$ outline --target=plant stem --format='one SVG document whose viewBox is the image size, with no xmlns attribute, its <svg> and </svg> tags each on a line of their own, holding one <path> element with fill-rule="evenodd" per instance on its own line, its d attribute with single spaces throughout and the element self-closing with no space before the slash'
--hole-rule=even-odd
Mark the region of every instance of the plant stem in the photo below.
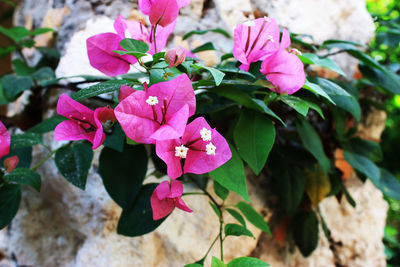
<svg viewBox="0 0 400 267">
<path fill-rule="evenodd" d="M 157 52 L 156 39 L 156 33 L 157 25 L 159 24 L 155 24 L 153 33 L 154 47 L 155 48 L 154 51 L 155 49 L 154 54 L 158 53 Z"/>
<path fill-rule="evenodd" d="M 187 193 L 183 193 L 182 196 L 189 195 L 207 195 L 205 193 L 201 192 L 189 192 Z"/>
<path fill-rule="evenodd" d="M 56 152 L 58 149 L 51 151 L 49 154 L 38 163 L 35 166 L 30 169 L 35 170 L 38 168 L 45 162 L 52 157 L 53 154 L 56 153 Z"/>
<path fill-rule="evenodd" d="M 218 240 L 219 236 L 218 234 L 215 239 L 214 239 L 212 243 L 208 249 L 204 257 L 202 258 L 205 259 L 206 258 L 216 242 Z"/>
<path fill-rule="evenodd" d="M 223 240 L 224 242 L 223 233 L 223 223 L 224 225 L 223 218 L 223 214 L 221 208 L 220 211 L 221 216 L 219 221 L 220 223 L 220 230 L 219 234 L 220 244 L 220 258 L 222 262 L 223 260 Z"/>
</svg>

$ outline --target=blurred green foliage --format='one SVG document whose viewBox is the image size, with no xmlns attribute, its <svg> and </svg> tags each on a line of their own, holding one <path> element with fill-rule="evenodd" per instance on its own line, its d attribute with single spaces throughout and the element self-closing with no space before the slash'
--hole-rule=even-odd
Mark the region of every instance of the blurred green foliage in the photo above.
<svg viewBox="0 0 400 267">
<path fill-rule="evenodd" d="M 399 74 L 400 70 L 400 1 L 396 0 L 367 0 L 367 7 L 374 19 L 376 30 L 376 36 L 371 45 L 371 56 L 376 60 L 388 67 Z M 382 136 L 382 142 L 381 144 L 385 160 L 382 165 L 392 173 L 400 180 L 400 159 L 397 154 L 400 149 L 400 95 L 395 95 L 385 103 L 387 114 L 386 128 Z M 400 205 L 400 201 L 387 198 L 389 205 L 389 209 L 384 240 L 388 266 L 400 266 Z"/>
</svg>

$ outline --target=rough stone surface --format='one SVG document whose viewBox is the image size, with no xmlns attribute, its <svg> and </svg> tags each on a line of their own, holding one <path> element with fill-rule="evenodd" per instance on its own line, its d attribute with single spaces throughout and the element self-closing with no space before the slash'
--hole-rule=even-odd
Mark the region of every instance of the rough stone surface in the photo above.
<svg viewBox="0 0 400 267">
<path fill-rule="evenodd" d="M 98 152 L 96 152 L 94 165 L 90 172 L 86 192 L 72 186 L 61 177 L 51 161 L 39 169 L 43 179 L 41 194 L 24 187 L 20 210 L 9 228 L 0 231 L 0 255 L 6 255 L 0 262 L 0 266 L 165 266 L 180 266 L 200 259 L 218 232 L 218 222 L 206 198 L 198 196 L 185 196 L 185 201 L 195 211 L 192 215 L 177 210 L 153 233 L 137 238 L 127 238 L 116 234 L 116 226 L 121 210 L 108 196 L 97 173 Z M 302 257 L 298 250 L 289 245 L 282 247 L 255 228 L 249 228 L 257 238 L 229 237 L 232 242 L 226 242 L 225 255 L 227 260 L 240 256 L 252 255 L 267 261 L 273 266 L 375 266 L 385 266 L 382 239 L 387 207 L 379 191 L 369 182 L 362 184 L 354 177 L 348 181 L 347 187 L 358 204 L 354 209 L 343 199 L 340 203 L 334 198 L 326 198 L 320 206 L 325 219 L 332 232 L 335 243 L 333 247 L 320 230 L 319 248 L 308 258 Z M 221 27 L 232 33 L 234 25 L 247 19 L 266 14 L 277 19 L 279 23 L 294 32 L 312 34 L 317 43 L 332 37 L 368 43 L 374 32 L 372 20 L 365 8 L 364 0 L 270 0 L 231 0 L 192 0 L 191 5 L 182 9 L 173 43 L 181 42 L 180 35 L 190 30 Z M 130 10 L 137 6 L 136 1 L 120 0 L 93 0 L 89 1 L 77 0 L 25 0 L 15 19 L 16 24 L 40 26 L 49 10 L 67 7 L 70 12 L 65 14 L 59 29 L 57 46 L 61 49 L 63 56 L 57 71 L 58 76 L 82 74 L 100 74 L 89 66 L 85 46 L 85 39 L 94 34 L 113 30 L 112 21 L 120 12 L 125 16 L 137 16 Z M 265 201 L 265 185 L 261 185 L 249 175 L 248 185 L 252 205 L 269 220 L 272 214 Z M 229 52 L 232 48 L 232 41 L 218 35 L 210 33 L 203 36 L 193 36 L 185 45 L 193 47 L 210 40 L 214 42 L 220 51 Z M 349 73 L 354 67 L 354 63 L 345 58 L 340 63 Z M 369 124 L 376 127 L 384 124 L 384 116 L 379 116 Z M 240 198 L 232 193 L 227 201 L 235 204 Z M 59 145 L 52 142 L 52 134 L 44 139 L 53 147 Z M 46 152 L 35 149 L 36 159 L 44 156 Z M 218 244 L 209 255 L 219 255 Z M 54 107 L 57 96 L 53 96 L 48 99 Z M 195 190 L 187 184 L 186 189 L 190 191 Z M 229 214 L 224 215 L 229 222 Z"/>
</svg>

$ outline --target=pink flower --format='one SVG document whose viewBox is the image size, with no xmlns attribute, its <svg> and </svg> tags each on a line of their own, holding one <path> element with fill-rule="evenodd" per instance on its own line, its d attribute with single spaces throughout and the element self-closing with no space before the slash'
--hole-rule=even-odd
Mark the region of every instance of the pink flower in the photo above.
<svg viewBox="0 0 400 267">
<path fill-rule="evenodd" d="M 152 5 L 150 9 L 149 19 L 151 24 L 154 25 L 160 25 L 164 27 L 172 23 L 172 22 L 176 21 L 177 18 L 179 13 L 179 9 L 178 4 L 176 0 L 154 0 Z"/>
<path fill-rule="evenodd" d="M 271 90 L 278 93 L 283 93 L 292 94 L 298 91 L 304 85 L 305 79 L 304 65 L 298 57 L 297 55 L 288 52 L 284 50 L 290 46 L 290 36 L 287 30 L 285 29 L 283 30 L 282 39 L 280 45 L 279 50 L 270 56 L 265 59 L 262 63 L 261 67 L 260 72 L 267 76 L 266 77 L 276 88 Z"/>
<path fill-rule="evenodd" d="M 0 120 L 0 158 L 2 158 L 10 153 L 10 149 L 11 137 L 8 131 L 2 122 Z M 5 166 L 7 172 L 10 172 L 15 169 L 19 161 L 19 160 L 18 156 L 13 156 L 6 158 L 4 161 L 4 168 Z"/>
<path fill-rule="evenodd" d="M 123 99 L 115 109 L 115 114 L 124 131 L 129 138 L 138 143 L 155 143 L 156 140 L 161 140 L 178 138 L 183 135 L 188 118 L 195 113 L 196 103 L 195 96 L 191 82 L 185 73 L 172 80 L 158 83 L 147 88 L 147 84 L 143 84 L 145 91 L 136 91 Z"/>
<path fill-rule="evenodd" d="M 10 153 L 10 149 L 11 137 L 8 131 L 2 122 L 0 120 L 0 158 L 1 158 Z"/>
<path fill-rule="evenodd" d="M 150 46 L 148 53 L 153 54 L 161 51 L 165 46 L 167 42 L 168 37 L 174 30 L 176 25 L 176 21 L 172 22 L 172 23 L 165 27 L 158 25 L 156 31 L 155 42 L 154 39 L 154 26 L 152 25 L 148 28 L 139 21 L 135 21 L 127 20 L 122 16 L 120 15 L 116 20 L 114 25 L 117 24 L 116 29 L 120 36 L 125 36 L 126 30 L 129 34 L 130 38 L 142 41 L 146 43 Z M 155 43 L 157 47 L 157 51 L 155 51 Z"/>
<path fill-rule="evenodd" d="M 172 68 L 177 66 L 184 62 L 186 53 L 186 49 L 180 46 L 168 50 L 165 54 L 165 59 L 168 64 L 169 62 L 169 68 Z"/>
<path fill-rule="evenodd" d="M 182 174 L 181 160 L 185 158 L 185 161 L 183 169 L 184 173 L 188 173 L 201 174 L 209 172 L 217 168 L 227 162 L 232 156 L 228 143 L 216 130 L 211 128 L 203 117 L 199 117 L 186 126 L 183 136 L 179 139 L 165 140 L 161 141 L 157 140 L 156 145 L 156 153 L 167 165 L 167 173 L 170 178 L 174 179 L 180 177 Z"/>
<path fill-rule="evenodd" d="M 138 2 L 140 11 L 144 14 L 149 16 L 151 8 L 154 2 L 157 2 L 154 0 L 139 0 Z M 186 6 L 190 3 L 190 0 L 177 0 L 178 9 L 179 8 Z"/>
<path fill-rule="evenodd" d="M 135 64 L 138 60 L 134 57 L 129 55 L 119 55 L 112 51 L 117 50 L 123 50 L 120 44 L 121 39 L 130 38 L 146 42 L 150 47 L 148 53 L 153 54 L 155 53 L 153 30 L 153 26 L 148 30 L 140 21 L 131 21 L 125 20 L 121 15 L 114 21 L 114 28 L 117 33 L 104 33 L 93 36 L 87 39 L 87 49 L 90 65 L 107 75 L 112 76 L 128 73 L 131 64 Z M 156 38 L 157 51 L 161 51 L 165 46 L 169 35 L 173 32 L 176 23 L 172 23 L 166 27 L 158 26 L 156 30 Z M 128 37 L 126 34 L 128 32 Z"/>
<path fill-rule="evenodd" d="M 158 220 L 165 217 L 171 213 L 174 209 L 176 207 L 187 212 L 192 212 L 192 210 L 185 204 L 181 198 L 183 191 L 183 186 L 181 182 L 177 180 L 171 180 L 171 182 L 165 181 L 159 184 L 156 188 L 151 197 L 151 204 L 153 212 L 153 219 Z"/>
<path fill-rule="evenodd" d="M 104 107 L 98 108 L 94 111 L 74 100 L 65 94 L 62 94 L 59 99 L 57 105 L 57 113 L 69 119 L 58 124 L 54 132 L 55 141 L 68 140 L 87 140 L 93 144 L 92 148 L 95 149 L 99 147 L 104 141 L 105 137 L 102 124 L 109 120 L 116 121 L 113 111 L 110 107 Z"/>
<path fill-rule="evenodd" d="M 279 28 L 274 19 L 265 17 L 254 20 L 244 24 L 239 24 L 235 27 L 234 34 L 234 42 L 233 55 L 242 64 L 239 68 L 245 71 L 248 71 L 251 63 L 259 61 L 264 59 L 277 50 L 278 50 L 279 32 Z"/>
</svg>

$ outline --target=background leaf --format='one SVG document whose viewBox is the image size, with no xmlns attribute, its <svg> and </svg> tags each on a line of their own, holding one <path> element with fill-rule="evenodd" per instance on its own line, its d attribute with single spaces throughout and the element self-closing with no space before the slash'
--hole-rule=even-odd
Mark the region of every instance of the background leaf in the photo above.
<svg viewBox="0 0 400 267">
<path fill-rule="evenodd" d="M 314 251 L 318 244 L 318 221 L 316 216 L 314 212 L 301 211 L 294 217 L 292 222 L 293 228 L 293 238 L 295 242 L 303 256 L 308 257 Z"/>
<path fill-rule="evenodd" d="M 244 202 L 238 202 L 236 206 L 242 213 L 249 222 L 255 226 L 269 235 L 272 236 L 271 232 L 268 225 L 265 221 L 263 217 L 255 210 L 248 204 Z"/>
<path fill-rule="evenodd" d="M 6 184 L 0 187 L 0 230 L 7 226 L 15 216 L 19 208 L 20 203 L 21 199 L 21 186 L 16 184 Z"/>
<path fill-rule="evenodd" d="M 233 259 L 230 263 L 229 261 L 228 267 L 266 267 L 270 265 L 258 259 L 249 257 L 240 257 L 235 259 Z"/>
<path fill-rule="evenodd" d="M 26 168 L 20 167 L 15 169 L 11 172 L 4 176 L 4 179 L 9 180 L 7 181 L 13 182 L 19 184 L 23 184 L 28 185 L 40 192 L 41 184 L 41 178 L 39 174 L 33 170 Z"/>
</svg>

